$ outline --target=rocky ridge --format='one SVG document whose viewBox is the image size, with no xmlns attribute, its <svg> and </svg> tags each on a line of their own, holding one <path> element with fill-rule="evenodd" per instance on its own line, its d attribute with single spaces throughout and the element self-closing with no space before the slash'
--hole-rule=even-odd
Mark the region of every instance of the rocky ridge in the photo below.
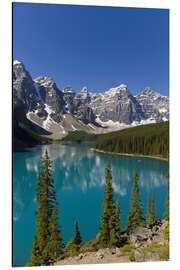
<svg viewBox="0 0 180 270">
<path fill-rule="evenodd" d="M 94 93 L 89 91 L 87 87 L 83 87 L 81 91 L 78 93 L 70 86 L 60 90 L 57 86 L 53 78 L 46 76 L 41 76 L 33 80 L 30 74 L 25 68 L 24 64 L 14 59 L 13 66 L 13 96 L 14 100 L 21 102 L 27 118 L 33 123 L 51 133 L 50 137 L 54 139 L 59 139 L 67 135 L 69 131 L 82 130 L 91 133 L 104 133 L 132 126 L 137 125 L 155 122 L 167 121 L 169 118 L 169 98 L 163 96 L 148 88 L 147 88 L 137 96 L 133 96 L 127 86 L 128 85 L 123 84 L 100 93 Z"/>
<path fill-rule="evenodd" d="M 157 219 L 154 223 L 149 226 L 145 227 L 138 227 L 135 232 L 128 235 L 125 232 L 123 236 L 125 238 L 129 237 L 130 244 L 125 246 L 121 248 L 104 248 L 97 251 L 90 251 L 82 252 L 80 251 L 79 255 L 75 256 L 70 256 L 66 258 L 57 261 L 54 265 L 63 265 L 86 264 L 91 264 L 114 263 L 127 262 L 134 261 L 139 262 L 168 260 L 169 258 L 168 252 L 169 244 L 169 240 L 164 238 L 163 231 L 168 226 L 168 222 L 165 220 L 162 221 Z"/>
</svg>

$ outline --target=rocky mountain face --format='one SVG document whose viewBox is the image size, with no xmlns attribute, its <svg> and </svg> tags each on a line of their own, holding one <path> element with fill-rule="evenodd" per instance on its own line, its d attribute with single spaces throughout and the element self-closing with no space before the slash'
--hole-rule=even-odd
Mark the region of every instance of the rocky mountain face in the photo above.
<svg viewBox="0 0 180 270">
<path fill-rule="evenodd" d="M 145 124 L 145 123 L 165 121 L 169 119 L 169 98 L 159 94 L 149 88 L 147 88 L 138 95 L 134 97 L 126 85 L 122 84 L 119 86 L 100 93 L 94 93 L 89 91 L 87 87 L 85 87 L 78 93 L 70 86 L 60 90 L 57 86 L 53 78 L 46 76 L 41 76 L 33 80 L 23 64 L 16 60 L 13 63 L 13 98 L 16 102 L 20 102 L 23 107 L 23 115 L 25 112 L 25 117 L 35 124 L 52 133 L 51 137 L 57 139 L 61 138 L 66 135 L 69 131 L 80 130 L 93 133 L 104 133 L 119 129 L 133 125 Z"/>
<path fill-rule="evenodd" d="M 13 98 L 18 100 L 20 101 L 25 105 L 26 109 L 27 112 L 32 110 L 36 109 L 38 101 L 38 96 L 37 98 L 36 90 L 34 86 L 34 83 L 30 75 L 26 70 L 23 64 L 20 62 L 16 60 L 13 63 Z"/>
<path fill-rule="evenodd" d="M 56 84 L 53 79 L 54 78 L 44 76 L 40 76 L 34 80 L 34 85 L 36 89 L 37 94 L 39 98 L 39 104 L 36 114 L 40 117 L 45 119 L 43 120 L 47 120 L 48 116 L 54 121 L 57 123 L 60 123 L 62 119 L 62 113 L 64 113 L 64 105 L 65 105 L 62 92 L 57 88 Z"/>
<path fill-rule="evenodd" d="M 163 96 L 147 87 L 145 90 L 138 95 L 137 94 L 136 99 L 139 103 L 141 107 L 144 114 L 145 119 L 153 119 L 156 121 L 167 121 L 169 118 L 169 98 L 165 96 Z"/>
<path fill-rule="evenodd" d="M 80 93 L 76 93 L 72 88 L 73 87 L 68 87 L 64 89 L 63 88 L 64 100 L 66 104 L 65 109 L 66 107 L 66 112 L 69 113 L 73 114 L 76 118 L 82 121 L 86 124 L 95 122 L 95 116 L 93 112 L 93 111 L 89 105 L 90 101 L 90 95 L 87 88 L 85 87 L 82 89 Z"/>
<path fill-rule="evenodd" d="M 135 121 L 141 121 L 141 119 L 145 117 L 142 111 L 141 107 L 137 101 L 132 95 L 128 89 L 127 85 L 122 84 L 116 88 L 112 88 L 107 91 L 104 92 L 99 94 L 91 94 L 91 105 L 93 110 L 101 122 L 106 122 L 110 120 L 114 122 L 117 122 L 125 124 L 130 124 Z"/>
</svg>

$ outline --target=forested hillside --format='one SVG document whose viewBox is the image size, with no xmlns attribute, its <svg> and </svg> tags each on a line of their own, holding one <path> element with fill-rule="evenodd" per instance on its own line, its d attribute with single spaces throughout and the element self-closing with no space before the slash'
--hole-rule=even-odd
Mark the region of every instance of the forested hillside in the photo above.
<svg viewBox="0 0 180 270">
<path fill-rule="evenodd" d="M 69 132 L 67 136 L 62 139 L 62 141 L 72 141 L 70 142 L 74 141 L 76 142 L 89 141 L 94 141 L 101 135 L 96 134 L 88 133 L 84 131 L 72 131 L 74 132 Z"/>
<path fill-rule="evenodd" d="M 51 140 L 43 136 L 49 134 L 49 132 L 47 132 L 42 129 L 34 124 L 26 118 L 26 114 L 24 106 L 21 102 L 15 99 L 13 99 L 13 127 L 13 151 L 18 151 L 24 149 L 24 148 L 33 146 L 39 144 L 50 143 Z"/>
<path fill-rule="evenodd" d="M 169 150 L 169 122 L 170 121 L 166 122 L 144 125 L 126 129 L 108 134 L 103 135 L 98 138 L 93 147 L 94 149 L 99 150 L 116 153 L 137 154 L 157 156 L 168 158 Z"/>
</svg>

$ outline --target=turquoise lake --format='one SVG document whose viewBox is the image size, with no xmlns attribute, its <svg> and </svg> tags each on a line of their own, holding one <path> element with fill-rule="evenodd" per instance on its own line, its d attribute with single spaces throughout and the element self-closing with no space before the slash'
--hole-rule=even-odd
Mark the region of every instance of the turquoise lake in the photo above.
<svg viewBox="0 0 180 270">
<path fill-rule="evenodd" d="M 13 156 L 13 266 L 24 266 L 29 259 L 35 231 L 35 216 L 33 214 L 37 207 L 35 190 L 37 182 L 37 177 L 40 166 L 40 159 L 45 150 L 48 149 L 50 157 L 52 161 L 53 175 L 55 183 L 57 198 L 61 212 L 59 215 L 59 224 L 61 227 L 63 239 L 66 244 L 73 235 L 75 222 L 77 219 L 79 223 L 79 229 L 84 242 L 85 241 L 95 238 L 98 232 L 100 223 L 100 217 L 102 213 L 102 201 L 105 179 L 104 175 L 108 159 L 111 165 L 112 171 L 114 194 L 115 200 L 120 199 L 122 228 L 124 229 L 127 224 L 127 218 L 129 210 L 129 204 L 133 181 L 134 167 L 136 167 L 139 175 L 139 186 L 142 200 L 144 204 L 144 212 L 146 215 L 146 207 L 148 194 L 155 193 L 156 213 L 157 218 L 162 218 L 165 211 L 165 203 L 167 191 L 166 188 L 167 182 L 166 175 L 168 171 L 168 163 L 164 161 L 149 158 L 129 157 L 125 156 L 109 155 L 93 152 L 90 150 L 91 144 L 87 143 L 68 143 L 66 144 L 55 144 L 31 148 L 24 152 L 15 152 Z"/>
</svg>

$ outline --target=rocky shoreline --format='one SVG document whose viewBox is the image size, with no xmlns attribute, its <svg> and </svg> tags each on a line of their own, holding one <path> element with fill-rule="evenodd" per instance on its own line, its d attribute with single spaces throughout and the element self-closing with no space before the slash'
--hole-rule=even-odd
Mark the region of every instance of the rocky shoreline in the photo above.
<svg viewBox="0 0 180 270">
<path fill-rule="evenodd" d="M 143 155 L 137 154 L 120 153 L 117 153 L 105 151 L 93 148 L 90 148 L 91 151 L 97 152 L 105 154 L 116 155 L 125 156 L 136 157 L 151 158 L 161 160 L 168 162 L 168 159 L 166 158 L 164 158 L 156 156 Z"/>
<path fill-rule="evenodd" d="M 169 240 L 164 235 L 164 231 L 168 225 L 168 220 L 157 220 L 152 224 L 145 227 L 138 227 L 134 232 L 130 234 L 124 233 L 122 237 L 128 238 L 128 244 L 125 245 L 119 248 L 106 248 L 100 249 L 96 251 L 88 251 L 88 247 L 86 252 L 81 251 L 77 256 L 70 256 L 63 259 L 57 261 L 54 265 L 68 265 L 91 264 L 116 263 L 129 262 L 136 261 L 134 262 L 157 261 L 165 261 L 169 260 Z"/>
</svg>

